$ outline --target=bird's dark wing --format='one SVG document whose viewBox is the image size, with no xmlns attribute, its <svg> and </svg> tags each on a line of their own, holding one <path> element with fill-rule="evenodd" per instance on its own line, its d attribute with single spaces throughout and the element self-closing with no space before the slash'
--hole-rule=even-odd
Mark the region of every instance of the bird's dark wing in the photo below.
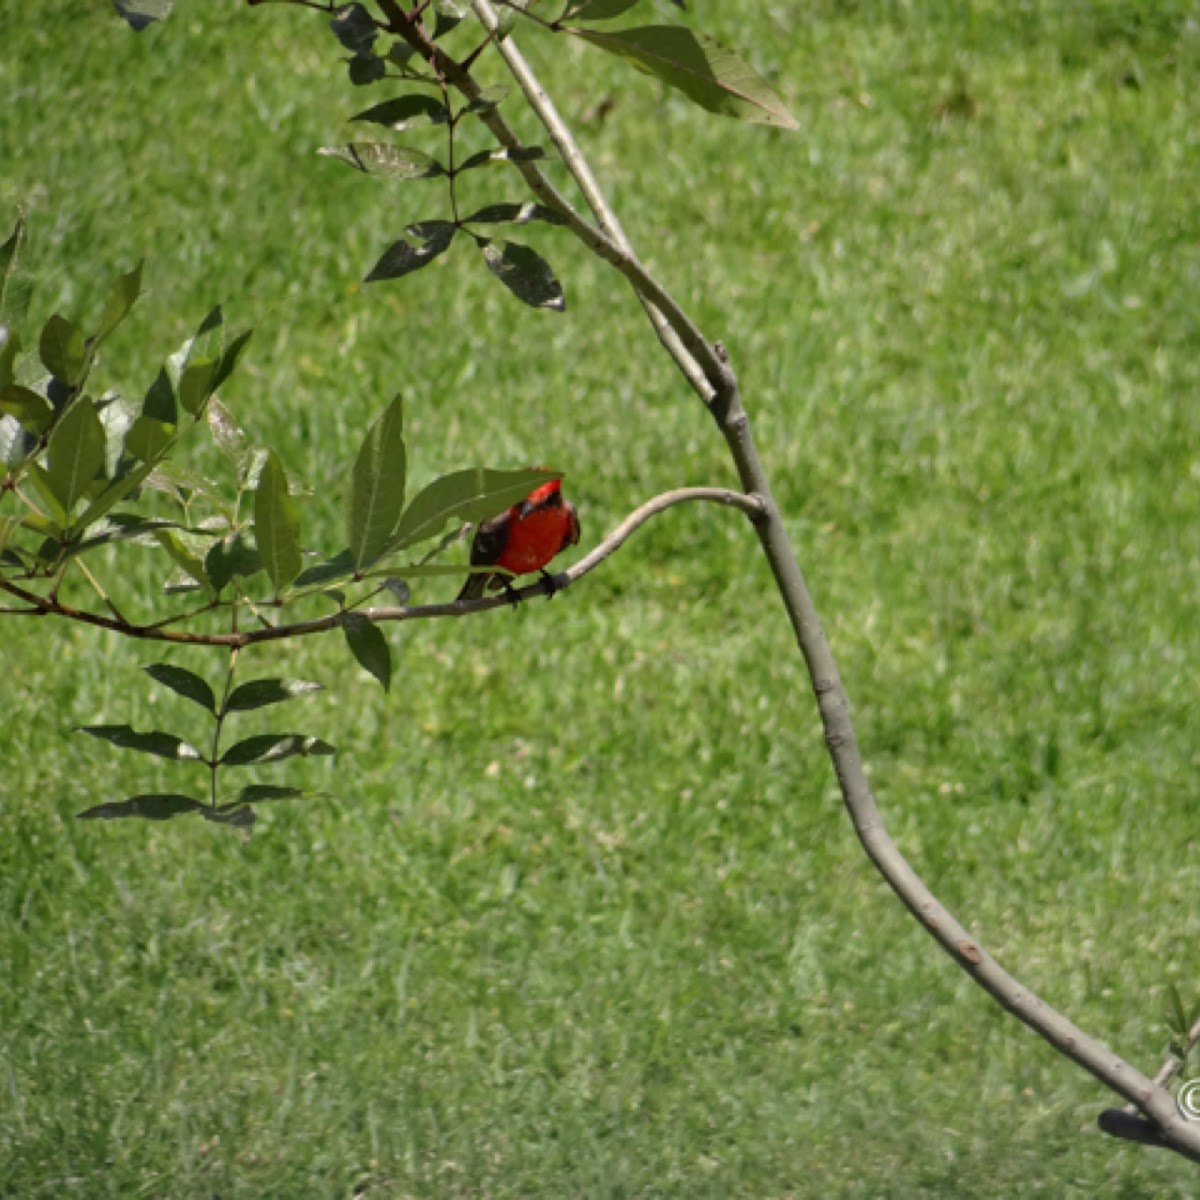
<svg viewBox="0 0 1200 1200">
<path fill-rule="evenodd" d="M 576 508 L 572 503 L 568 502 L 566 506 L 569 519 L 569 525 L 563 541 L 563 548 L 578 544 L 581 536 L 581 527 Z"/>
<path fill-rule="evenodd" d="M 507 511 L 480 524 L 473 537 L 469 558 L 472 566 L 480 566 L 495 563 L 503 552 L 509 538 L 512 525 L 511 513 Z M 483 597 L 487 591 L 498 590 L 509 577 L 505 575 L 478 573 L 469 576 L 458 596 L 458 601 Z"/>
<path fill-rule="evenodd" d="M 470 565 L 484 565 L 495 563 L 503 552 L 509 538 L 512 522 L 511 514 L 507 511 L 499 515 L 481 523 L 477 529 L 472 542 L 470 554 Z"/>
</svg>

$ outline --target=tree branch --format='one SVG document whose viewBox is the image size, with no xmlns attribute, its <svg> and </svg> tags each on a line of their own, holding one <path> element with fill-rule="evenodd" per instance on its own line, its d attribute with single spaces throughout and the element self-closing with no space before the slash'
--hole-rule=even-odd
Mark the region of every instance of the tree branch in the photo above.
<svg viewBox="0 0 1200 1200">
<path fill-rule="evenodd" d="M 414 606 L 392 606 L 340 611 L 315 620 L 226 633 L 206 633 L 167 629 L 160 624 L 137 625 L 73 607 L 54 597 L 44 597 L 0 578 L 0 589 L 26 602 L 31 608 L 13 611 L 14 615 L 55 616 L 113 631 L 129 638 L 179 644 L 242 648 L 250 645 L 313 635 L 342 627 L 351 616 L 362 615 L 376 623 L 438 618 L 459 618 L 483 611 L 507 606 L 512 601 L 509 592 L 473 600 Z M 636 509 L 622 523 L 580 561 L 561 574 L 552 577 L 554 590 L 562 590 L 577 582 L 620 548 L 637 528 L 672 506 L 688 502 L 711 502 L 738 509 L 754 521 L 762 518 L 763 506 L 758 497 L 719 487 L 686 487 L 662 493 Z M 529 599 L 547 594 L 546 582 L 539 580 L 511 592 L 517 599 Z"/>
<path fill-rule="evenodd" d="M 619 239 L 586 221 L 532 160 L 513 162 L 537 199 L 564 215 L 567 227 L 591 251 L 612 265 L 632 284 L 636 294 L 661 314 L 662 327 L 671 330 L 670 340 L 677 340 L 698 367 L 684 373 L 706 401 L 721 390 L 727 368 L 695 324 L 660 283 Z M 429 39 L 419 22 L 410 20 L 396 0 L 379 0 L 380 8 L 388 19 L 390 31 L 401 37 L 438 70 L 440 74 L 469 100 L 479 99 L 483 90 L 471 74 Z M 489 107 L 478 115 L 501 146 L 516 150 L 523 144 L 496 107 Z M 494 33 L 497 19 L 489 4 L 490 22 L 481 14 L 484 26 Z M 606 227 L 620 229 L 609 209 L 612 224 Z M 576 148 L 574 158 L 583 159 Z"/>
<path fill-rule="evenodd" d="M 630 260 L 637 262 L 633 249 L 616 215 L 608 205 L 587 161 L 583 156 L 548 93 L 542 87 L 512 37 L 496 40 L 497 49 L 538 116 L 596 218 L 600 228 Z M 634 283 L 635 292 L 664 348 L 675 361 L 696 393 L 707 403 L 711 400 L 713 388 L 706 373 L 662 311 L 638 284 Z M 473 7 L 479 19 L 492 37 L 496 38 L 498 18 L 489 0 L 474 0 Z"/>
<path fill-rule="evenodd" d="M 1075 1025 L 1003 969 L 935 897 L 890 838 L 867 780 L 851 719 L 848 697 L 762 464 L 734 374 L 718 344 L 712 345 L 655 280 L 653 294 L 644 286 L 650 278 L 640 266 L 584 160 L 584 156 L 510 37 L 499 48 L 531 108 L 543 124 L 620 255 L 612 256 L 607 244 L 603 254 L 630 279 L 654 322 L 656 313 L 673 328 L 681 345 L 699 366 L 715 392 L 708 405 L 727 443 L 745 492 L 758 496 L 764 510 L 755 525 L 808 670 L 825 735 L 826 743 L 848 814 L 872 863 L 920 923 L 981 988 L 1058 1050 L 1138 1108 L 1150 1121 L 1165 1145 L 1200 1163 L 1200 1124 L 1186 1121 L 1167 1091 Z M 495 14 L 488 0 L 471 0 L 473 9 L 487 28 L 495 30 Z M 686 360 L 662 339 L 691 385 L 695 383 Z M 580 239 L 593 250 L 601 243 L 591 232 Z M 579 235 L 575 220 L 569 227 Z"/>
</svg>

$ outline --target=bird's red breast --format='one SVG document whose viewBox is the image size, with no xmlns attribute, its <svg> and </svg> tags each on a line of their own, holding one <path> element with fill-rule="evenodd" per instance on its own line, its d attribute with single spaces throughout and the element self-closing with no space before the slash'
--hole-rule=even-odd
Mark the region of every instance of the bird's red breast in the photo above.
<svg viewBox="0 0 1200 1200">
<path fill-rule="evenodd" d="M 535 489 L 523 501 L 479 526 L 472 543 L 470 559 L 472 565 L 494 565 L 515 576 L 542 570 L 560 551 L 579 542 L 580 528 L 576 508 L 562 497 L 561 481 L 553 480 Z M 480 596 L 504 585 L 504 576 L 478 574 L 470 577 L 460 594 L 460 599 Z"/>
</svg>

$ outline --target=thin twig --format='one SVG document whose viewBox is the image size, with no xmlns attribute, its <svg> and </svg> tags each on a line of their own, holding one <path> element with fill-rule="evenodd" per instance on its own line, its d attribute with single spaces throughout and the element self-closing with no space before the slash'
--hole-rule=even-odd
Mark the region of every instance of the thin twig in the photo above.
<svg viewBox="0 0 1200 1200">
<path fill-rule="evenodd" d="M 551 96 L 541 86 L 512 37 L 497 40 L 497 48 L 526 97 L 536 96 L 538 113 L 551 139 L 596 218 L 599 226 L 630 259 L 636 260 L 632 247 L 615 213 L 607 203 L 587 160 L 581 153 L 568 127 L 559 114 Z M 635 291 L 657 335 L 667 351 L 676 362 L 694 390 L 706 403 L 710 401 L 713 389 L 701 365 L 689 351 L 659 307 L 635 283 Z M 475 0 L 472 7 L 491 36 L 495 37 L 498 27 L 498 18 L 489 0 Z"/>
<path fill-rule="evenodd" d="M 6 580 L 0 580 L 0 590 L 7 591 L 33 606 L 27 615 L 54 616 L 106 629 L 131 638 L 179 644 L 241 648 L 255 644 L 315 635 L 343 626 L 351 613 L 343 610 L 315 620 L 219 634 L 166 629 L 159 625 L 134 625 L 70 606 L 59 600 L 39 596 Z M 656 496 L 633 512 L 583 559 L 568 570 L 552 578 L 555 591 L 565 589 L 596 568 L 628 539 L 637 528 L 670 507 L 687 502 L 711 502 L 736 508 L 755 521 L 762 519 L 763 507 L 758 498 L 725 488 L 693 487 L 676 489 Z M 376 623 L 441 618 L 457 618 L 508 605 L 512 599 L 508 592 L 478 599 L 426 605 L 378 607 L 352 610 Z M 511 591 L 518 600 L 546 595 L 546 584 L 542 580 Z"/>
<path fill-rule="evenodd" d="M 631 284 L 638 295 L 643 296 L 661 313 L 686 350 L 698 364 L 712 392 L 719 392 L 724 367 L 721 361 L 692 320 L 660 283 L 633 254 L 624 249 L 614 238 L 586 220 L 549 180 L 535 162 L 517 159 L 514 164 L 536 197 L 565 217 L 567 227 L 591 251 L 615 267 Z M 379 0 L 380 8 L 388 18 L 391 31 L 402 38 L 428 61 L 433 62 L 444 77 L 470 100 L 478 99 L 484 91 L 471 74 L 433 42 L 418 24 L 409 20 L 397 0 Z M 522 142 L 503 117 L 498 107 L 489 107 L 478 116 L 503 148 L 514 149 L 522 147 Z"/>
</svg>

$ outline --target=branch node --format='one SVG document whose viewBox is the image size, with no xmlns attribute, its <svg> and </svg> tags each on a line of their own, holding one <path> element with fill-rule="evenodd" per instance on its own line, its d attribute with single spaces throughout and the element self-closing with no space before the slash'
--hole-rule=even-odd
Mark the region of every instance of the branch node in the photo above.
<svg viewBox="0 0 1200 1200">
<path fill-rule="evenodd" d="M 978 965 L 982 960 L 982 953 L 978 945 L 969 941 L 960 944 L 959 948 L 962 956 L 965 960 L 973 965 Z"/>
</svg>

